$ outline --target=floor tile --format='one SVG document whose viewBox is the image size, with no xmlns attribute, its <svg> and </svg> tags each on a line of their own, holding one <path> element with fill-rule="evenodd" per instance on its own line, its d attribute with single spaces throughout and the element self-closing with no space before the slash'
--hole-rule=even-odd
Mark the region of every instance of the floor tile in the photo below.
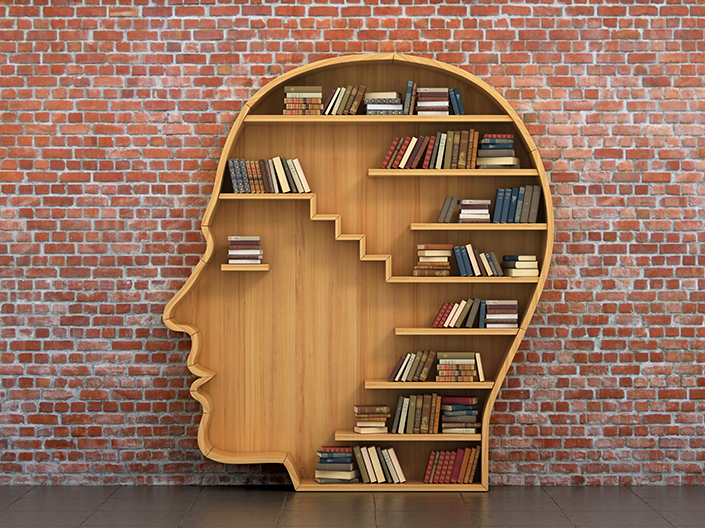
<svg viewBox="0 0 705 528">
<path fill-rule="evenodd" d="M 88 510 L 60 511 L 51 511 L 43 510 L 41 511 L 4 511 L 0 516 L 0 527 L 5 528 L 15 528 L 21 525 L 31 526 L 34 528 L 74 528 L 81 524 L 92 512 Z"/>
<path fill-rule="evenodd" d="M 480 511 L 485 511 L 497 509 L 531 511 L 559 511 L 560 509 L 554 500 L 540 487 L 534 488 L 524 488 L 525 493 L 517 493 L 514 488 L 505 488 L 493 488 L 490 493 L 463 493 L 462 495 L 468 508 L 471 512 Z"/>
<path fill-rule="evenodd" d="M 576 527 L 580 528 L 584 526 L 601 525 L 604 527 L 638 527 L 649 526 L 663 528 L 671 528 L 669 523 L 657 513 L 653 511 L 604 511 L 601 507 L 600 503 L 596 502 L 591 510 L 568 510 L 564 509 L 563 512 Z"/>
<path fill-rule="evenodd" d="M 252 511 L 263 509 L 269 510 L 274 509 L 280 511 L 287 496 L 287 492 L 281 491 L 253 490 L 239 488 L 225 487 L 223 488 L 204 488 L 191 505 L 190 511 L 237 511 L 241 510 Z"/>
<path fill-rule="evenodd" d="M 332 511 L 349 510 L 354 511 L 365 510 L 374 511 L 375 505 L 373 493 L 369 492 L 353 492 L 349 493 L 329 492 L 307 492 L 305 493 L 289 493 L 287 497 L 284 509 L 286 512 L 291 511 Z"/>
<path fill-rule="evenodd" d="M 601 511 L 650 511 L 650 507 L 627 487 L 545 487 L 545 491 L 562 510 L 590 510 L 598 504 Z"/>
<path fill-rule="evenodd" d="M 93 510 L 102 504 L 118 488 L 114 486 L 108 487 L 99 486 L 95 487 L 83 486 L 38 486 L 25 493 L 6 507 L 5 511 L 38 511 L 47 510 L 58 511 L 81 510 Z"/>
<path fill-rule="evenodd" d="M 526 528 L 533 527 L 570 528 L 574 526 L 566 516 L 560 511 L 513 510 L 498 508 L 493 510 L 485 511 L 472 512 L 472 516 L 474 521 L 479 528 L 491 527 L 510 526 Z"/>
<path fill-rule="evenodd" d="M 408 511 L 431 510 L 454 511 L 461 511 L 467 513 L 467 509 L 460 493 L 455 492 L 447 493 L 427 493 L 429 494 L 410 493 L 374 492 L 374 498 L 375 506 L 378 511 L 388 510 L 389 511 Z"/>
<path fill-rule="evenodd" d="M 204 511 L 190 512 L 185 516 L 178 528 L 200 528 L 243 527 L 256 526 L 262 528 L 270 527 L 275 528 L 280 518 L 280 511 Z"/>
<path fill-rule="evenodd" d="M 117 511 L 95 511 L 87 518 L 81 526 L 83 528 L 112 527 L 122 525 L 150 525 L 156 528 L 164 528 L 178 526 L 184 516 L 183 512 L 171 510 L 158 511 L 150 510 L 132 510 L 127 507 L 125 509 Z"/>
<path fill-rule="evenodd" d="M 365 524 L 374 526 L 375 522 L 375 513 L 371 510 L 315 511 L 288 511 L 284 510 L 278 527 L 301 526 L 319 527 L 334 524 L 342 528 L 347 527 L 353 528 Z"/>
<path fill-rule="evenodd" d="M 437 510 L 433 511 L 426 510 L 424 511 L 419 510 L 413 511 L 385 510 L 383 511 L 377 510 L 376 518 L 378 526 L 387 528 L 398 527 L 414 528 L 423 527 L 444 528 L 469 527 L 473 526 L 472 518 L 467 510 L 463 511 L 458 510 L 445 512 Z"/>
<path fill-rule="evenodd" d="M 705 511 L 683 510 L 678 511 L 663 511 L 659 513 L 665 520 L 676 526 L 697 526 L 702 528 L 705 524 Z"/>
<path fill-rule="evenodd" d="M 200 492 L 200 487 L 170 487 L 166 486 L 150 487 L 143 486 L 139 487 L 120 487 L 97 507 L 98 511 L 174 511 L 185 513 L 193 504 Z"/>
</svg>

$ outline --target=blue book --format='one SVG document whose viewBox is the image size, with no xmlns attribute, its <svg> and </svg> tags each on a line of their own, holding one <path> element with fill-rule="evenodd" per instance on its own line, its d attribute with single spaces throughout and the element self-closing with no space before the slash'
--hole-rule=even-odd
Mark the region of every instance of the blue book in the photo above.
<svg viewBox="0 0 705 528">
<path fill-rule="evenodd" d="M 408 80 L 404 102 L 403 115 L 409 115 L 409 114 L 413 84 L 413 80 Z"/>
<path fill-rule="evenodd" d="M 237 175 L 235 167 L 235 160 L 231 159 L 228 162 L 228 168 L 233 189 L 233 193 L 240 193 L 239 187 L 237 181 Z"/>
<path fill-rule="evenodd" d="M 247 176 L 246 164 L 244 159 L 238 160 L 240 169 L 240 176 L 243 182 L 244 192 L 249 194 L 253 192 L 251 188 L 250 189 L 249 179 Z"/>
<path fill-rule="evenodd" d="M 486 150 L 507 149 L 513 149 L 514 144 L 512 143 L 507 143 L 505 144 L 483 144 L 479 145 L 479 150 Z"/>
<path fill-rule="evenodd" d="M 492 271 L 492 276 L 499 276 L 499 275 L 495 267 L 491 257 L 489 254 L 490 253 L 486 253 L 484 254 L 486 258 L 491 271 Z"/>
<path fill-rule="evenodd" d="M 514 219 L 519 189 L 518 187 L 513 187 L 511 191 L 511 195 L 508 213 L 506 223 L 514 223 Z"/>
<path fill-rule="evenodd" d="M 318 463 L 327 464 L 348 463 L 352 463 L 353 460 L 352 457 L 338 457 L 336 458 L 320 458 L 318 462 Z M 349 455 L 349 453 L 343 453 L 341 454 Z"/>
<path fill-rule="evenodd" d="M 453 248 L 456 261 L 459 270 L 460 276 L 464 277 L 468 276 L 465 266 L 464 260 L 461 253 L 460 246 L 454 246 Z"/>
<path fill-rule="evenodd" d="M 517 200 L 516 211 L 514 217 L 514 223 L 521 223 L 521 217 L 523 208 L 523 204 L 525 193 L 525 186 L 520 186 L 519 188 Z"/>
<path fill-rule="evenodd" d="M 484 138 L 480 140 L 480 144 L 482 145 L 491 144 L 501 144 L 505 145 L 514 143 L 514 139 L 491 138 Z M 510 148 L 506 146 L 502 148 Z"/>
<path fill-rule="evenodd" d="M 495 223 L 500 223 L 502 209 L 504 201 L 505 193 L 505 189 L 497 189 L 495 201 L 495 206 L 494 208 L 492 222 Z"/>
<path fill-rule="evenodd" d="M 474 271 L 470 262 L 469 257 L 466 246 L 460 246 L 460 251 L 467 275 L 465 276 L 474 276 Z"/>
<path fill-rule="evenodd" d="M 341 458 L 351 458 L 352 454 L 348 452 L 346 453 L 332 453 L 317 451 L 316 453 L 320 460 L 319 461 L 320 463 L 324 459 L 332 458 L 337 459 L 336 462 Z"/>
<path fill-rule="evenodd" d="M 478 409 L 478 405 L 473 405 L 451 404 L 442 404 L 442 409 L 447 416 L 447 412 L 451 412 L 464 411 Z"/>
<path fill-rule="evenodd" d="M 486 314 L 486 301 L 482 300 L 480 305 L 479 316 L 479 321 L 478 328 L 486 328 L 485 318 Z"/>
<path fill-rule="evenodd" d="M 475 416 L 479 415 L 479 410 L 475 409 L 477 410 L 466 410 L 448 411 L 444 411 L 444 415 L 447 416 Z"/>
<path fill-rule="evenodd" d="M 455 92 L 459 114 L 460 115 L 466 115 L 465 111 L 461 96 L 459 90 L 460 89 L 456 87 L 454 90 Z"/>
<path fill-rule="evenodd" d="M 536 261 L 536 260 L 535 256 L 523 255 L 503 255 L 502 260 L 505 261 Z M 532 258 L 526 258 L 528 257 L 534 257 Z"/>
<path fill-rule="evenodd" d="M 455 89 L 449 89 L 449 97 L 453 113 L 453 115 L 459 115 L 459 113 L 457 101 L 455 91 Z"/>
<path fill-rule="evenodd" d="M 500 220 L 500 223 L 507 223 L 509 209 L 511 201 L 511 189 L 505 189 L 504 198 Z"/>
</svg>

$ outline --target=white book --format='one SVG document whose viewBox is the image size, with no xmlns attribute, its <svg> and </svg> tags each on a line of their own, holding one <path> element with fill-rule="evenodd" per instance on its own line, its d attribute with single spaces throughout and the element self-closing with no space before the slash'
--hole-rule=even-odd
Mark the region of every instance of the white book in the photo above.
<svg viewBox="0 0 705 528">
<path fill-rule="evenodd" d="M 412 354 L 411 353 L 407 353 L 407 354 L 402 365 L 396 375 L 394 379 L 395 382 L 400 381 L 406 369 L 406 367 Z"/>
<path fill-rule="evenodd" d="M 292 191 L 288 183 L 281 159 L 279 156 L 272 159 L 275 169 L 275 170 L 282 193 L 287 193 Z"/>
<path fill-rule="evenodd" d="M 417 258 L 419 262 L 445 262 L 445 263 L 449 262 L 449 257 L 445 256 L 419 256 Z"/>
<path fill-rule="evenodd" d="M 393 483 L 397 484 L 401 482 L 398 477 L 392 460 L 389 454 L 388 449 L 382 449 L 382 454 L 384 457 L 386 465 L 392 479 Z"/>
<path fill-rule="evenodd" d="M 437 361 L 439 365 L 475 365 L 475 359 L 442 359 Z"/>
<path fill-rule="evenodd" d="M 475 255 L 472 247 L 470 243 L 466 244 L 466 248 L 475 276 L 481 276 L 481 272 Z"/>
<path fill-rule="evenodd" d="M 435 169 L 439 170 L 443 168 L 443 161 L 447 139 L 447 134 L 442 132 L 440 139 L 439 147 L 436 160 L 436 164 Z"/>
<path fill-rule="evenodd" d="M 408 381 L 413 377 L 413 373 L 412 371 L 417 355 L 421 353 L 420 352 L 416 353 L 411 353 L 411 357 L 407 365 L 407 367 L 403 376 L 401 380 L 405 382 Z"/>
<path fill-rule="evenodd" d="M 478 375 L 478 381 L 483 382 L 485 381 L 484 371 L 480 355 L 480 353 L 479 352 L 475 354 L 476 363 Z"/>
<path fill-rule="evenodd" d="M 341 88 L 341 92 L 339 94 L 338 98 L 334 107 L 331 112 L 331 115 L 337 115 L 341 104 L 346 92 L 346 88 Z"/>
<path fill-rule="evenodd" d="M 234 265 L 245 264 L 261 264 L 261 259 L 228 259 L 228 264 Z"/>
<path fill-rule="evenodd" d="M 367 110 L 403 110 L 403 104 L 379 104 L 371 103 L 366 106 Z"/>
<path fill-rule="evenodd" d="M 287 159 L 286 162 L 297 190 L 297 193 L 301 193 L 305 192 L 303 186 L 300 181 L 297 174 L 292 160 Z"/>
<path fill-rule="evenodd" d="M 500 319 L 518 319 L 518 314 L 514 313 L 515 314 L 486 314 L 485 318 L 487 319 L 485 320 Z"/>
<path fill-rule="evenodd" d="M 417 115 L 449 115 L 449 111 L 429 111 L 417 110 Z"/>
<path fill-rule="evenodd" d="M 449 101 L 417 101 L 417 107 L 434 107 L 447 106 L 449 105 Z"/>
<path fill-rule="evenodd" d="M 411 154 L 415 145 L 418 140 L 418 138 L 413 136 L 405 152 L 401 162 L 399 165 L 400 170 L 401 169 L 405 168 L 405 165 Z"/>
<path fill-rule="evenodd" d="M 459 304 L 458 310 L 453 314 L 453 317 L 447 327 L 454 327 L 460 315 L 467 304 L 467 300 L 462 300 Z"/>
<path fill-rule="evenodd" d="M 396 473 L 401 483 L 407 482 L 402 469 L 395 452 L 393 447 L 389 447 L 388 451 L 394 465 Z"/>
<path fill-rule="evenodd" d="M 228 236 L 228 240 L 231 241 L 260 241 L 260 236 Z"/>
<path fill-rule="evenodd" d="M 478 432 L 478 428 L 454 428 L 452 429 L 444 429 L 443 428 L 442 433 L 447 434 L 475 434 Z"/>
<path fill-rule="evenodd" d="M 295 165 L 296 172 L 304 188 L 304 192 L 308 193 L 312 192 L 304 173 L 298 158 L 295 158 L 293 161 L 294 167 Z"/>
<path fill-rule="evenodd" d="M 229 250 L 228 253 L 229 257 L 231 255 L 235 256 L 240 255 L 263 255 L 263 250 L 248 249 L 245 249 L 241 250 Z"/>
<path fill-rule="evenodd" d="M 459 205 L 489 205 L 491 204 L 491 200 L 476 199 L 465 199 L 467 200 L 462 200 L 458 201 Z"/>
<path fill-rule="evenodd" d="M 337 102 L 340 91 L 342 88 L 338 87 L 340 88 L 337 88 L 331 100 L 325 110 L 324 115 L 330 115 L 334 107 L 336 102 Z"/>
<path fill-rule="evenodd" d="M 380 483 L 386 482 L 386 481 L 376 449 L 373 445 L 368 448 L 368 452 L 378 481 Z"/>
<path fill-rule="evenodd" d="M 410 403 L 410 398 L 404 396 L 404 399 L 400 416 L 399 424 L 398 428 L 397 433 L 402 434 L 404 433 L 406 426 L 407 419 L 408 415 L 408 411 Z"/>
<path fill-rule="evenodd" d="M 371 483 L 376 483 L 377 481 L 367 448 L 368 447 L 361 446 L 360 448 L 364 463 L 367 470 L 369 479 Z"/>
<path fill-rule="evenodd" d="M 513 157 L 481 157 L 483 158 L 478 158 L 476 164 L 481 166 L 488 165 L 519 165 L 520 163 L 519 158 Z"/>
<path fill-rule="evenodd" d="M 455 315 L 458 312 L 460 304 L 458 303 L 454 303 L 454 305 L 450 313 L 443 324 L 443 328 L 448 328 L 451 320 Z"/>
<path fill-rule="evenodd" d="M 323 95 L 322 92 L 291 92 L 286 94 L 285 103 L 287 98 L 291 99 L 292 98 L 322 98 Z"/>
</svg>

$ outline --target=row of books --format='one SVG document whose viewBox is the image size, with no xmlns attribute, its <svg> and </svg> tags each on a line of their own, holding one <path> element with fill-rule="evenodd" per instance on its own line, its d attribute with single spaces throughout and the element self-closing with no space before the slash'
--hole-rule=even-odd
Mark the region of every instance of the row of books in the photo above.
<svg viewBox="0 0 705 528">
<path fill-rule="evenodd" d="M 228 250 L 228 264 L 246 264 L 262 264 L 263 254 L 261 247 L 261 241 L 259 236 L 228 236 L 229 245 Z"/>
<path fill-rule="evenodd" d="M 360 109 L 365 97 L 366 87 L 363 85 L 349 85 L 346 87 L 339 87 L 331 91 L 322 107 L 322 115 L 356 115 Z"/>
<path fill-rule="evenodd" d="M 451 270 L 450 257 L 455 258 L 460 276 L 466 277 L 477 276 L 484 276 L 488 277 L 509 275 L 501 265 L 494 252 L 481 252 L 469 244 L 458 246 L 450 244 L 417 244 L 417 260 L 412 272 L 412 276 L 450 276 Z M 511 276 L 530 276 L 528 275 L 515 275 Z M 538 276 L 538 269 L 535 274 Z"/>
<path fill-rule="evenodd" d="M 354 432 L 362 434 L 382 434 L 387 433 L 386 420 L 391 417 L 389 405 L 355 405 L 353 409 L 356 423 L 354 428 Z"/>
<path fill-rule="evenodd" d="M 498 189 L 496 195 L 494 208 L 492 218 L 492 223 L 535 223 L 537 219 L 539 205 L 542 191 L 540 185 L 528 185 L 506 189 Z"/>
<path fill-rule="evenodd" d="M 518 300 L 482 300 L 478 298 L 470 298 L 456 303 L 452 302 L 444 302 L 431 325 L 435 328 L 518 328 Z"/>
<path fill-rule="evenodd" d="M 464 484 L 473 483 L 481 452 L 479 447 L 471 448 L 459 448 L 455 451 L 431 451 L 429 457 L 423 481 L 430 484 Z"/>
<path fill-rule="evenodd" d="M 464 397 L 442 396 L 435 393 L 404 396 L 399 396 L 393 422 L 389 434 L 436 434 L 440 433 L 451 434 L 474 434 L 478 432 L 479 406 L 477 397 Z"/>
<path fill-rule="evenodd" d="M 285 86 L 284 89 L 285 94 L 283 115 L 321 115 L 323 106 L 322 101 L 322 86 Z"/>
<path fill-rule="evenodd" d="M 438 219 L 438 223 L 450 223 L 457 205 L 459 208 L 459 212 L 457 220 L 458 223 L 490 223 L 490 213 L 489 208 L 492 200 L 476 199 L 471 199 L 459 200 L 453 196 L 448 196 L 445 199 L 440 211 Z"/>
<path fill-rule="evenodd" d="M 286 193 L 310 193 L 311 190 L 298 158 L 292 160 L 277 156 L 271 159 L 250 160 L 238 159 L 230 159 L 227 164 L 234 193 L 239 194 Z"/>
<path fill-rule="evenodd" d="M 431 376 L 434 362 L 438 357 L 438 362 L 436 366 L 435 381 L 440 382 L 472 382 L 485 380 L 480 354 L 476 352 L 449 352 L 419 351 L 415 353 L 402 354 L 388 378 L 390 382 L 424 381 Z"/>
<path fill-rule="evenodd" d="M 465 111 L 460 92 L 458 88 L 430 87 L 417 87 L 417 83 L 412 80 L 408 80 L 405 93 L 402 111 L 404 115 L 449 115 L 451 107 L 454 115 L 465 115 Z"/>
<path fill-rule="evenodd" d="M 479 139 L 479 132 L 473 129 L 443 133 L 439 132 L 434 136 L 415 136 L 395 137 L 390 146 L 380 168 L 385 169 L 449 169 L 518 168 L 520 163 L 519 159 L 514 157 L 512 149 L 512 156 L 499 156 L 493 155 L 496 151 L 491 148 L 497 144 L 491 142 L 503 140 L 499 136 L 510 136 L 510 134 L 484 134 L 482 140 Z"/>
</svg>

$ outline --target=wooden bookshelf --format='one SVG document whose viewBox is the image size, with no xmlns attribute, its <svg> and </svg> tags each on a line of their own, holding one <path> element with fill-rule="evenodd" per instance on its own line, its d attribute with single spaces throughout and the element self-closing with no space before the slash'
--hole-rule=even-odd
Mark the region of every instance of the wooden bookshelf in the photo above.
<svg viewBox="0 0 705 528">
<path fill-rule="evenodd" d="M 193 343 L 186 363 L 196 378 L 189 392 L 204 408 L 196 440 L 206 458 L 228 464 L 283 463 L 297 491 L 486 491 L 489 486 L 489 424 L 494 402 L 536 307 L 548 273 L 554 232 L 549 184 L 537 148 L 515 111 L 492 87 L 459 68 L 428 59 L 389 53 L 340 57 L 316 62 L 288 72 L 267 84 L 244 104 L 224 144 L 210 200 L 201 223 L 207 249 L 183 287 L 166 306 L 163 318 L 169 329 L 190 334 Z M 335 86 L 365 84 L 370 91 L 403 91 L 409 78 L 421 86 L 459 87 L 468 116 L 283 116 L 284 85 L 322 85 L 326 94 Z M 482 133 L 513 133 L 521 170 L 379 170 L 392 138 L 472 128 Z M 358 435 L 349 430 L 354 423 L 352 405 L 382 403 L 394 408 L 399 396 L 412 392 L 480 397 L 480 434 Z M 540 267 L 540 277 L 411 277 L 418 243 L 464 243 L 469 240 L 478 249 L 503 254 L 537 254 Z M 317 450 L 323 445 L 392 444 L 408 481 L 403 484 L 364 484 L 320 485 L 313 481 Z M 445 196 L 494 200 L 496 189 L 522 185 L 541 185 L 542 199 L 536 224 L 436 224 Z M 389 382 L 385 379 L 401 354 L 416 350 L 481 351 L 486 383 Z M 313 194 L 234 194 L 226 163 L 232 157 L 253 160 L 274 157 L 299 158 Z M 442 303 L 471 297 L 519 300 L 521 326 L 517 329 L 438 329 L 429 327 Z M 436 485 L 422 482 L 430 450 L 448 450 L 476 446 L 481 453 L 474 484 Z M 235 233 L 259 235 L 268 263 L 257 266 L 227 266 L 228 236 Z"/>
</svg>

